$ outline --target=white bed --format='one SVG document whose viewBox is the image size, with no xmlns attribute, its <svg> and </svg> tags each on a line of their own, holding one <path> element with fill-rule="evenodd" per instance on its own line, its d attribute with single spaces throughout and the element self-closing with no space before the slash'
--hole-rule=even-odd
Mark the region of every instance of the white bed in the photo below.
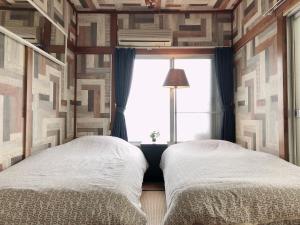
<svg viewBox="0 0 300 225">
<path fill-rule="evenodd" d="M 140 199 L 143 176 L 147 167 L 147 163 L 141 151 L 136 147 L 120 139 L 112 137 L 95 137 L 90 136 L 80 138 L 63 145 L 45 150 L 0 173 L 0 225 L 7 225 L 85 225 L 146 225 L 145 215 L 141 210 Z"/>
<path fill-rule="evenodd" d="M 235 144 L 223 141 L 210 140 L 192 141 L 171 146 L 164 152 L 161 162 L 161 167 L 164 173 L 167 205 L 168 209 L 167 214 L 164 221 L 164 225 L 238 225 L 300 225 L 300 168 L 269 154 L 247 150 Z"/>
</svg>

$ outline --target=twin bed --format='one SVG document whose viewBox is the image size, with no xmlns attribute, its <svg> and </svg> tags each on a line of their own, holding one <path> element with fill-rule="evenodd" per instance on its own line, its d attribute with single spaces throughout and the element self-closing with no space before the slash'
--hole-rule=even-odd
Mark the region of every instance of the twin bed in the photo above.
<svg viewBox="0 0 300 225">
<path fill-rule="evenodd" d="M 63 145 L 43 151 L 0 173 L 0 225 L 43 225 L 53 224 L 62 225 L 146 225 L 146 218 L 141 209 L 140 200 L 143 177 L 147 167 L 147 163 L 141 151 L 136 147 L 117 138 L 109 137 L 82 137 Z M 161 167 L 164 173 L 168 211 L 165 217 L 164 225 L 300 225 L 300 169 L 271 155 L 245 150 L 237 145 L 222 141 L 192 141 L 171 146 L 164 152 L 161 162 Z"/>
<path fill-rule="evenodd" d="M 171 146 L 164 152 L 161 162 L 161 167 L 164 173 L 166 196 L 168 211 L 163 225 L 281 225 L 300 225 L 300 168 L 269 154 L 247 150 L 235 144 L 223 141 L 208 140 L 206 141 L 195 141 L 183 143 Z"/>
<path fill-rule="evenodd" d="M 140 202 L 141 189 L 143 177 L 147 167 L 147 163 L 141 151 L 136 147 L 120 139 L 111 137 L 83 137 L 62 145 L 41 152 L 0 173 L 0 225 L 7 225 L 112 225 L 146 225 L 146 218 L 141 209 Z"/>
</svg>

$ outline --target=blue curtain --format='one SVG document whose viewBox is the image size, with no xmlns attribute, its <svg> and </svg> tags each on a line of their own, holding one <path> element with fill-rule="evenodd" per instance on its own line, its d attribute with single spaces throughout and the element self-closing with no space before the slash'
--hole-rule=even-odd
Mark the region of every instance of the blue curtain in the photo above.
<svg viewBox="0 0 300 225">
<path fill-rule="evenodd" d="M 222 124 L 221 139 L 228 141 L 235 142 L 236 138 L 235 133 L 235 129 L 234 96 L 234 87 L 233 64 L 233 52 L 232 48 L 216 48 L 215 53 L 215 68 L 219 89 L 220 94 L 222 102 L 223 119 Z"/>
<path fill-rule="evenodd" d="M 112 136 L 118 137 L 128 141 L 127 131 L 126 127 L 126 123 L 124 113 L 126 106 L 130 90 L 132 79 L 132 75 L 134 63 L 135 55 L 135 49 L 131 49 L 127 48 L 122 49 L 116 49 L 115 54 L 115 87 L 116 107 L 116 111 L 115 118 L 112 131 Z"/>
</svg>

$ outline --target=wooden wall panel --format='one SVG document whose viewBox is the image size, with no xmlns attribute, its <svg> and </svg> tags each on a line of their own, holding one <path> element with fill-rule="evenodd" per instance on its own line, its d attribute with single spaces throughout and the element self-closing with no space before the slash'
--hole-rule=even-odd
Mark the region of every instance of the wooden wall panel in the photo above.
<svg viewBox="0 0 300 225">
<path fill-rule="evenodd" d="M 73 116 L 72 109 L 72 105 L 73 97 L 72 90 L 74 90 L 74 83 L 73 78 L 68 76 L 68 73 L 65 73 L 64 68 L 52 62 L 46 58 L 35 52 L 34 53 L 33 63 L 32 92 L 33 99 L 32 102 L 32 121 L 33 125 L 32 136 L 32 148 L 31 153 L 35 151 L 58 145 L 66 142 L 73 137 L 73 119 L 68 117 Z"/>
<path fill-rule="evenodd" d="M 157 31 L 171 31 L 173 39 L 172 46 L 177 47 L 177 46 L 184 47 L 193 47 L 224 46 L 231 46 L 231 13 L 186 13 L 184 14 L 118 14 L 118 28 L 123 30 L 134 31 L 139 30 L 142 32 L 151 31 L 154 41 L 157 37 Z"/>
<path fill-rule="evenodd" d="M 69 3 L 68 2 L 66 11 L 67 17 L 67 28 L 68 38 L 75 47 L 76 43 L 76 13 Z"/>
<path fill-rule="evenodd" d="M 24 11 L 18 10 L 12 11 L 14 10 L 0 10 L 0 25 L 5 27 L 9 30 L 13 32 L 29 42 L 34 44 L 41 43 L 40 30 L 40 17 L 38 12 L 37 11 L 33 11 L 25 10 Z"/>
<path fill-rule="evenodd" d="M 79 47 L 87 47 L 106 46 L 110 46 L 110 15 L 108 14 L 79 14 L 78 17 L 78 41 L 77 43 Z"/>
<path fill-rule="evenodd" d="M 279 132 L 280 126 L 279 122 L 280 116 L 280 108 L 278 100 L 281 93 L 279 88 L 281 79 L 281 75 L 277 67 L 277 28 L 275 22 L 269 28 L 249 42 L 236 53 L 235 58 L 236 86 L 235 104 L 236 104 L 236 128 L 237 142 L 247 148 L 259 151 L 268 152 L 279 156 Z"/>
<path fill-rule="evenodd" d="M 247 34 L 247 32 L 255 26 L 264 18 L 263 15 L 278 1 L 274 0 L 248 0 L 246 1 L 241 1 L 234 11 L 233 29 L 233 33 L 234 43 L 238 42 L 243 36 Z"/>
<path fill-rule="evenodd" d="M 75 126 L 74 118 L 75 102 L 75 69 L 75 54 L 69 49 L 68 48 L 67 57 L 67 87 L 65 87 L 67 91 L 68 106 L 67 107 L 67 128 L 68 126 L 67 133 L 67 138 L 69 139 L 74 136 Z"/>
<path fill-rule="evenodd" d="M 74 49 L 76 42 L 76 14 L 70 5 L 66 15 L 64 15 L 65 6 L 65 1 L 57 0 L 55 1 L 40 1 L 39 7 L 44 6 L 43 10 L 53 19 L 68 30 L 70 47 L 67 53 L 68 68 L 57 64 L 46 57 L 0 33 L 0 171 L 18 162 L 24 158 L 30 156 L 33 152 L 64 143 L 70 140 L 74 137 L 74 118 L 75 68 L 75 55 L 70 49 Z M 17 31 L 20 26 L 24 29 L 29 26 L 28 33 L 32 34 L 31 42 L 40 37 L 35 37 L 35 25 L 40 23 L 35 17 L 36 13 L 32 11 L 18 11 L 18 15 L 5 11 L 1 11 L 1 22 L 16 28 Z M 57 32 L 52 32 L 51 36 L 62 42 L 59 43 L 63 44 L 63 36 L 59 36 Z M 64 50 L 58 48 L 59 55 Z M 66 16 L 66 24 L 62 18 Z"/>
<path fill-rule="evenodd" d="M 77 126 L 77 136 L 90 135 L 110 135 L 110 127 L 111 113 L 110 114 L 111 104 L 111 55 L 93 55 L 87 54 L 85 55 L 77 55 Z"/>
<path fill-rule="evenodd" d="M 276 2 L 272 0 L 265 1 L 259 0 L 241 1 L 234 13 L 234 48 L 236 52 L 235 58 L 236 82 L 237 86 L 236 93 L 237 131 L 238 141 L 249 148 L 272 153 L 284 159 L 288 160 L 288 120 L 287 95 L 288 91 L 287 86 L 287 57 L 286 52 L 287 48 L 286 37 L 286 18 L 282 13 L 287 13 L 293 9 L 298 3 L 299 6 L 299 0 L 290 0 L 286 1 L 270 15 L 262 16 Z"/>
<path fill-rule="evenodd" d="M 1 33 L 0 34 L 0 171 L 22 160 L 24 155 L 23 148 L 24 124 L 24 106 L 23 102 L 24 94 L 24 64 L 25 50 L 24 46 Z"/>
<path fill-rule="evenodd" d="M 63 28 L 65 28 L 65 15 L 64 11 L 66 8 L 66 1 L 64 0 L 30 0 L 32 1 L 44 12 L 49 16 L 52 20 Z"/>
</svg>

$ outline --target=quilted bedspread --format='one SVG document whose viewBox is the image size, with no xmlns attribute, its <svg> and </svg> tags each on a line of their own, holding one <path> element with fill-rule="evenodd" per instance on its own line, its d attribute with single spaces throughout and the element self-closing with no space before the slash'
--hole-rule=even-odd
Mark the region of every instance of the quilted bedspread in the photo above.
<svg viewBox="0 0 300 225">
<path fill-rule="evenodd" d="M 164 152 L 161 162 L 161 167 L 164 173 L 168 210 L 165 218 L 164 225 L 300 225 L 300 168 L 269 154 L 247 150 L 235 144 L 223 141 L 209 140 L 205 141 L 192 141 L 171 146 Z"/>
<path fill-rule="evenodd" d="M 141 189 L 144 173 L 147 167 L 147 163 L 142 153 L 139 149 L 120 139 L 111 137 L 82 137 L 63 145 L 45 150 L 0 173 L 0 225 L 7 225 L 122 225 L 146 225 L 146 218 L 141 209 L 140 202 Z"/>
</svg>

